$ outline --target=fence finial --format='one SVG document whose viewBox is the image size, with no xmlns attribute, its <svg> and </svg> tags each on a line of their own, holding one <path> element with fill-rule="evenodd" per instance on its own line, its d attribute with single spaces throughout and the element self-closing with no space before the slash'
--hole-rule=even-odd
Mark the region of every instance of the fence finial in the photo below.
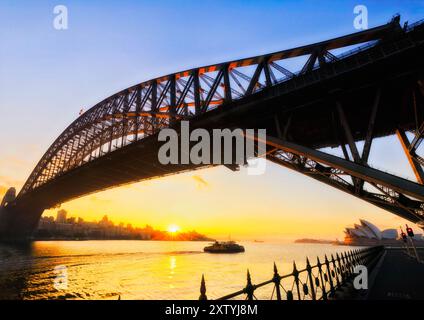
<svg viewBox="0 0 424 320">
<path fill-rule="evenodd" d="M 274 264 L 274 272 L 273 281 L 275 285 L 276 298 L 277 300 L 281 300 L 281 293 L 280 286 L 281 278 L 278 272 L 278 271 L 275 261 Z"/>
<path fill-rule="evenodd" d="M 245 291 L 247 295 L 247 300 L 253 300 L 254 296 L 254 294 L 253 294 L 255 289 L 253 285 L 252 285 L 250 272 L 248 268 L 247 271 L 247 284 L 245 288 Z"/>
<path fill-rule="evenodd" d="M 199 300 L 207 300 L 206 291 L 206 287 L 205 283 L 204 274 L 202 274 L 201 284 L 200 289 L 200 293 Z"/>
<path fill-rule="evenodd" d="M 298 272 L 295 261 L 293 261 L 293 274 L 297 274 Z"/>
</svg>

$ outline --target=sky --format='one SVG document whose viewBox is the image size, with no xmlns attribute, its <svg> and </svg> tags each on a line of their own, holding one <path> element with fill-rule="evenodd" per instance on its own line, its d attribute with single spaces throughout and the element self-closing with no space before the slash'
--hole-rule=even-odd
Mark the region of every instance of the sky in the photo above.
<svg viewBox="0 0 424 320">
<path fill-rule="evenodd" d="M 280 50 L 311 43 L 353 32 L 354 6 L 361 4 L 368 8 L 370 28 L 388 22 L 395 13 L 401 14 L 402 22 L 424 19 L 424 1 L 180 1 L 15 1 L 1 0 L 0 8 L 0 196 L 12 185 L 19 190 L 34 167 L 52 142 L 77 116 L 81 108 L 87 109 L 111 94 L 142 81 L 181 70 Z M 342 239 L 344 227 L 362 218 L 372 221 L 381 228 L 396 228 L 405 221 L 387 212 L 297 173 L 268 163 L 265 175 L 249 177 L 244 169 L 237 173 L 219 167 L 138 183 L 87 196 L 61 205 L 73 216 L 80 216 L 89 220 L 98 220 L 106 213 L 112 220 L 141 226 L 148 224 L 165 229 L 173 223 L 183 230 L 194 229 L 212 236 L 246 239 L 292 239 L 297 237 L 336 238 Z M 371 151 L 370 162 L 372 166 L 415 180 L 398 142 L 394 136 L 376 141 Z M 64 30 L 53 29 L 53 7 L 64 4 L 68 9 L 69 28 Z M 56 214 L 56 209 L 45 211 L 46 215 Z"/>
</svg>

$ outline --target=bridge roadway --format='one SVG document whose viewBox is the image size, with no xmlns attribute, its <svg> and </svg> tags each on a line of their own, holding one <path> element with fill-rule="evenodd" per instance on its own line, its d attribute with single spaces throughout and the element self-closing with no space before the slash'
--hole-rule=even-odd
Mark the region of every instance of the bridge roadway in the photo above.
<svg viewBox="0 0 424 320">
<path fill-rule="evenodd" d="M 411 105 L 411 100 L 407 94 L 409 89 L 424 80 L 424 29 L 422 25 L 405 34 L 398 25 L 385 26 L 391 36 L 382 42 L 351 55 L 320 65 L 283 82 L 277 83 L 240 99 L 228 101 L 217 108 L 190 118 L 190 127 L 210 130 L 218 128 L 266 128 L 268 136 L 281 138 L 314 149 L 349 145 L 352 153 L 352 141 L 366 140 L 370 132 L 368 119 L 372 118 L 374 102 L 378 94 L 379 108 L 372 129 L 372 139 L 395 134 L 399 127 L 403 130 L 416 130 L 417 121 L 424 119 L 424 88 L 420 86 L 419 94 L 414 96 L 415 110 Z M 44 209 L 84 195 L 120 185 L 201 168 L 206 165 L 160 165 L 157 156 L 160 144 L 155 133 L 83 164 L 48 181 L 30 191 L 20 193 L 16 201 L 10 204 L 4 216 L 3 228 L 0 232 L 5 237 L 25 237 L 35 227 Z M 420 221 L 421 217 L 402 205 L 396 209 L 372 202 L 415 222 Z M 179 122 L 173 122 L 170 126 L 179 129 Z M 347 120 L 351 129 L 347 130 L 343 119 Z M 419 192 L 418 199 L 424 199 L 424 192 Z M 274 146 L 269 146 L 269 150 L 276 150 Z M 345 113 L 340 113 L 340 105 Z M 362 193 L 356 193 L 359 198 Z"/>
</svg>

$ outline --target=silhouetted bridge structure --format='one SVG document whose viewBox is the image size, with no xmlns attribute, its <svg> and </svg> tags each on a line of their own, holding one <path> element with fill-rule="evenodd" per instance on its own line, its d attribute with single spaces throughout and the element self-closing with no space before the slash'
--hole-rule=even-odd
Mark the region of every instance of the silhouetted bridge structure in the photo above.
<svg viewBox="0 0 424 320">
<path fill-rule="evenodd" d="M 424 160 L 417 153 L 424 131 L 424 107 L 423 56 L 424 24 L 420 22 L 408 26 L 399 24 L 399 17 L 395 17 L 388 24 L 325 41 L 279 52 L 192 69 L 149 80 L 121 91 L 103 100 L 76 119 L 52 144 L 37 165 L 15 199 L 9 199 L 1 210 L 0 233 L 4 239 L 23 239 L 30 235 L 44 210 L 72 199 L 115 186 L 201 168 L 207 165 L 161 165 L 158 160 L 158 150 L 161 145 L 157 137 L 159 130 L 169 127 L 178 129 L 182 120 L 190 120 L 190 129 L 203 128 L 210 130 L 217 128 L 265 128 L 267 132 L 267 151 L 262 156 L 273 162 L 297 171 L 421 225 L 424 218 L 424 175 L 422 167 Z M 398 136 L 418 181 L 411 181 L 370 167 L 368 161 L 373 139 L 394 134 Z M 338 147 L 343 151 L 343 158 L 324 151 Z M 293 72 L 293 66 L 301 64 L 300 71 Z M 415 137 L 410 141 L 406 135 L 407 130 Z M 357 145 L 358 141 L 364 141 L 362 152 Z"/>
</svg>

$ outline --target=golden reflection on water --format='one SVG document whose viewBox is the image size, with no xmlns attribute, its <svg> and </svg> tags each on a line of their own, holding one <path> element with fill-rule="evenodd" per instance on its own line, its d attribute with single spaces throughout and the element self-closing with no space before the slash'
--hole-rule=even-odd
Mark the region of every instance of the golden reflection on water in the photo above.
<svg viewBox="0 0 424 320">
<path fill-rule="evenodd" d="M 325 254 L 344 251 L 349 248 L 327 245 L 310 245 L 245 242 L 246 252 L 239 254 L 207 254 L 202 251 L 207 242 L 116 241 L 52 241 L 33 243 L 32 247 L 22 249 L 0 246 L 0 299 L 117 299 L 119 295 L 123 299 L 197 299 L 199 295 L 200 279 L 205 274 L 208 297 L 213 299 L 243 288 L 246 283 L 246 269 L 250 269 L 253 283 L 257 283 L 271 278 L 274 260 L 281 274 L 291 273 L 294 259 L 301 269 L 307 255 L 314 264 L 317 255 L 321 257 Z M 58 274 L 53 268 L 65 265 L 67 277 L 67 289 L 55 289 L 55 280 Z"/>
<path fill-rule="evenodd" d="M 175 270 L 177 263 L 177 258 L 174 256 L 170 256 L 169 259 L 169 274 L 168 278 L 172 280 L 173 278 L 174 272 L 175 274 Z M 175 288 L 175 287 L 171 282 L 168 287 L 172 289 Z"/>
</svg>

